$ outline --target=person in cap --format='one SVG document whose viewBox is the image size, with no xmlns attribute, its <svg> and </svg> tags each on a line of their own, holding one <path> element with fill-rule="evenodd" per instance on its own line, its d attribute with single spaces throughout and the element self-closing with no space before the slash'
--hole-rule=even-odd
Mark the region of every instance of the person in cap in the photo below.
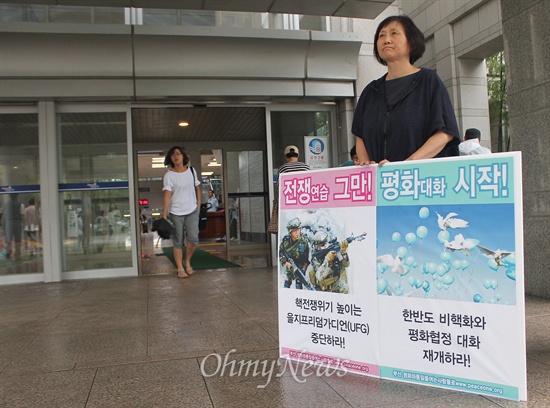
<svg viewBox="0 0 550 408">
<path fill-rule="evenodd" d="M 309 243 L 306 237 L 301 234 L 301 222 L 299 218 L 292 218 L 287 224 L 287 229 L 288 233 L 282 239 L 279 249 L 279 259 L 281 264 L 285 269 L 285 275 L 284 288 L 290 288 L 294 279 L 296 289 L 303 289 L 303 285 L 301 280 L 296 274 L 301 273 L 302 277 L 306 277 L 305 273 L 310 263 L 310 250 Z M 294 269 L 299 267 L 299 272 Z"/>
<path fill-rule="evenodd" d="M 299 151 L 297 147 L 293 145 L 290 145 L 285 148 L 284 152 L 286 159 L 286 163 L 279 167 L 278 174 L 289 172 L 301 171 L 305 171 L 310 170 L 310 166 L 304 163 L 299 161 Z"/>
<path fill-rule="evenodd" d="M 279 182 L 278 175 L 284 173 L 302 171 L 306 171 L 310 170 L 310 166 L 304 163 L 299 161 L 299 151 L 297 147 L 293 145 L 290 145 L 285 148 L 284 152 L 286 159 L 286 163 L 282 165 L 278 168 L 277 175 L 277 181 L 275 189 L 275 195 L 273 203 L 272 212 L 271 218 L 270 218 L 268 230 L 270 233 L 277 234 L 277 228 L 271 229 L 271 225 L 276 226 L 278 222 L 278 208 L 279 186 Z"/>
<path fill-rule="evenodd" d="M 464 141 L 459 145 L 459 153 L 461 156 L 470 155 L 489 154 L 492 152 L 487 147 L 481 146 L 480 141 L 481 137 L 481 133 L 478 129 L 474 128 L 470 128 L 466 130 L 464 137 Z"/>
</svg>

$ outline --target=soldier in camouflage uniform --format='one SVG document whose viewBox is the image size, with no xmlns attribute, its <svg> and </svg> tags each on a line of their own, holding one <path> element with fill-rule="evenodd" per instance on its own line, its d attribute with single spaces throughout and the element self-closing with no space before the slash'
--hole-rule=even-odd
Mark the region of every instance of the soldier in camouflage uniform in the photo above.
<svg viewBox="0 0 550 408">
<path fill-rule="evenodd" d="M 297 217 L 288 222 L 287 226 L 288 234 L 284 236 L 281 242 L 279 254 L 280 256 L 280 262 L 286 269 L 286 278 L 284 282 L 284 287 L 290 288 L 294 279 L 295 281 L 296 289 L 303 289 L 302 281 L 296 276 L 297 272 L 294 271 L 289 258 L 294 262 L 295 266 L 301 270 L 304 275 L 310 263 L 310 250 L 309 243 L 306 237 L 301 234 L 301 222 Z"/>
<path fill-rule="evenodd" d="M 323 231 L 317 231 L 313 238 L 313 251 L 311 261 L 313 269 L 309 272 L 310 282 L 314 285 L 317 290 L 322 291 L 338 293 L 349 293 L 349 287 L 347 279 L 346 269 L 350 264 L 349 257 L 347 253 L 349 242 L 345 239 L 334 249 L 328 250 L 329 245 L 328 234 Z"/>
</svg>

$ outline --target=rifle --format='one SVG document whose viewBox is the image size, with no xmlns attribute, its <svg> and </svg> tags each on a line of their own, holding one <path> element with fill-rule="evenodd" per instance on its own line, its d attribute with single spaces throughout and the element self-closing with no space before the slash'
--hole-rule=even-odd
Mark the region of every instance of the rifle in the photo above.
<svg viewBox="0 0 550 408">
<path fill-rule="evenodd" d="M 318 259 L 324 260 L 327 254 L 332 251 L 336 251 L 339 260 L 342 261 L 341 247 L 339 242 L 336 237 L 329 241 L 328 247 L 313 251 L 312 256 Z M 355 237 L 353 233 L 346 240 L 348 244 L 354 241 L 360 241 L 364 240 L 367 233 L 365 232 Z"/>
<path fill-rule="evenodd" d="M 280 248 L 281 255 L 286 258 L 286 260 L 290 263 L 291 267 L 291 269 L 294 273 L 294 274 L 308 290 L 316 291 L 314 290 L 316 290 L 307 280 L 305 276 L 305 273 L 296 265 L 294 261 L 284 249 Z"/>
</svg>

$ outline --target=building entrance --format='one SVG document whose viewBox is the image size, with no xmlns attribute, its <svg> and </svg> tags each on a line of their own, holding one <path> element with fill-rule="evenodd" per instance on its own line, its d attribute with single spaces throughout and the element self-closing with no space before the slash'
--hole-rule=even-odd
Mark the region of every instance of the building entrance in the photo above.
<svg viewBox="0 0 550 408">
<path fill-rule="evenodd" d="M 200 226 L 199 246 L 213 254 L 233 261 L 239 264 L 257 264 L 242 253 L 265 252 L 261 266 L 267 266 L 269 253 L 269 238 L 266 230 L 269 192 L 266 160 L 267 154 L 265 107 L 223 107 L 183 106 L 177 107 L 132 108 L 132 123 L 133 145 L 137 165 L 136 190 L 136 202 L 139 206 L 139 210 L 149 222 L 161 216 L 163 211 L 162 179 L 167 170 L 163 163 L 166 152 L 173 146 L 184 147 L 202 183 L 201 201 L 205 206 Z M 142 248 L 138 252 L 147 257 L 155 248 Z M 141 262 L 140 273 L 147 273 L 146 262 Z M 157 245 L 156 240 L 152 240 L 153 246 Z"/>
</svg>

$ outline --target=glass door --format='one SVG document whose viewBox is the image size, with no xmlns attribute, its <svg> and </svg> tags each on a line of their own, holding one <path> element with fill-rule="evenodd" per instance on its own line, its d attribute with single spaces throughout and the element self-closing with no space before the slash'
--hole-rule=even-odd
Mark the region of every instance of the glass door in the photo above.
<svg viewBox="0 0 550 408">
<path fill-rule="evenodd" d="M 268 194 L 266 182 L 266 163 L 264 151 L 227 151 L 225 155 L 226 186 L 227 236 L 227 251 L 233 251 L 243 249 L 249 250 L 254 249 L 268 249 L 268 243 L 267 225 L 268 219 Z"/>
<path fill-rule="evenodd" d="M 58 139 L 60 147 L 59 184 L 60 206 L 62 217 L 62 271 L 67 272 L 93 270 L 92 276 L 103 276 L 116 268 L 132 268 L 134 259 L 133 242 L 135 225 L 129 191 L 129 167 L 127 116 L 126 111 L 104 112 L 64 112 L 58 113 Z"/>
<path fill-rule="evenodd" d="M 287 106 L 270 106 L 267 111 L 268 146 L 270 146 L 268 163 L 271 184 L 269 188 L 271 197 L 275 197 L 275 191 L 277 184 L 279 167 L 287 161 L 284 152 L 286 146 L 293 145 L 299 149 L 299 161 L 307 163 L 312 169 L 319 168 L 327 168 L 332 166 L 334 160 L 336 148 L 335 109 L 332 105 L 317 105 Z M 278 235 L 272 234 L 271 251 L 272 259 L 277 259 L 278 240 L 287 233 L 285 227 Z M 322 145 L 321 154 L 318 145 Z"/>
<path fill-rule="evenodd" d="M 0 118 L 0 270 L 0 275 L 7 275 L 36 274 L 44 272 L 43 262 L 41 198 L 40 189 L 40 169 L 38 123 L 38 113 L 1 113 Z"/>
</svg>

